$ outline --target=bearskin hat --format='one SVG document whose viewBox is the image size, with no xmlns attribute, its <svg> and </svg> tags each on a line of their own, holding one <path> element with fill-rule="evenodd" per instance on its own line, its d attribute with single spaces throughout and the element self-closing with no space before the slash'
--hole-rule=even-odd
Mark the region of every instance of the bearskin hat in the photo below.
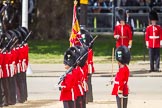
<svg viewBox="0 0 162 108">
<path fill-rule="evenodd" d="M 126 21 L 126 11 L 125 10 L 120 8 L 120 10 L 119 8 L 116 12 L 116 18 L 118 21 L 122 21 L 120 20 Z"/>
<path fill-rule="evenodd" d="M 81 46 L 75 46 L 78 48 L 80 55 L 80 56 L 78 64 L 80 67 L 83 67 L 85 64 L 87 60 L 88 54 L 88 47 L 85 45 Z"/>
<path fill-rule="evenodd" d="M 15 46 L 18 42 L 18 37 L 17 37 L 15 32 L 11 30 L 7 31 L 8 35 L 9 33 L 12 39 L 12 41 L 9 47 L 10 47 L 11 50 L 14 46 L 15 48 Z"/>
<path fill-rule="evenodd" d="M 0 35 L 0 48 L 2 48 L 4 39 L 2 35 Z"/>
<path fill-rule="evenodd" d="M 6 37 L 4 32 L 1 36 L 1 48 L 4 48 L 6 46 L 7 42 L 8 42 Z"/>
<path fill-rule="evenodd" d="M 149 19 L 152 20 L 157 20 L 158 22 L 158 15 L 156 11 L 154 10 L 152 10 L 149 14 Z"/>
<path fill-rule="evenodd" d="M 18 39 L 18 38 L 16 34 L 13 30 L 8 30 L 10 31 L 6 31 L 11 35 L 13 41 L 19 40 Z"/>
<path fill-rule="evenodd" d="M 125 46 L 121 46 L 116 49 L 115 54 L 116 60 L 123 64 L 129 64 L 131 58 L 129 49 Z"/>
<path fill-rule="evenodd" d="M 22 36 L 20 31 L 16 29 L 12 31 L 16 32 L 15 33 L 18 39 L 18 44 L 21 44 L 23 40 L 22 41 Z"/>
<path fill-rule="evenodd" d="M 64 64 L 65 64 L 71 67 L 71 66 L 75 67 L 76 65 L 76 61 L 79 55 L 78 56 L 79 52 L 77 50 L 75 53 L 74 47 L 71 47 L 67 49 L 64 54 Z"/>
<path fill-rule="evenodd" d="M 19 30 L 22 36 L 22 40 L 23 42 L 29 33 L 29 30 L 25 27 L 19 27 L 18 30 L 18 32 Z"/>
<path fill-rule="evenodd" d="M 80 57 L 80 53 L 77 47 L 75 46 L 71 47 L 70 46 L 69 50 L 73 51 L 78 59 L 79 55 Z"/>
<path fill-rule="evenodd" d="M 83 40 L 82 40 L 84 44 L 85 42 L 85 45 L 90 46 L 88 47 L 91 48 L 93 47 L 93 42 L 92 44 L 91 41 L 93 40 L 93 36 L 91 35 L 89 31 L 84 28 L 81 28 L 81 33 Z M 90 45 L 90 42 L 91 44 L 91 46 L 88 45 Z"/>
<path fill-rule="evenodd" d="M 4 45 L 2 46 L 4 49 L 6 46 L 8 47 L 5 49 L 10 50 L 10 47 L 12 43 L 12 36 L 7 32 L 3 34 L 2 33 L 3 43 L 2 44 Z M 7 45 L 8 45 L 8 46 Z"/>
</svg>

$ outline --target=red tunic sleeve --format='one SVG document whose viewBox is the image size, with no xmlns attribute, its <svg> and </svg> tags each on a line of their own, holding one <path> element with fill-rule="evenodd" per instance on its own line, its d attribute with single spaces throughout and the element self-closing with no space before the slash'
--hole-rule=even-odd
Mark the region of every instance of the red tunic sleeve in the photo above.
<svg viewBox="0 0 162 108">
<path fill-rule="evenodd" d="M 117 95 L 118 94 L 118 90 L 124 91 L 123 92 L 124 95 L 128 95 L 128 84 L 127 86 L 128 82 L 127 84 L 129 75 L 129 70 L 127 66 L 125 65 L 124 67 L 120 68 L 119 67 L 119 72 L 117 72 L 114 83 L 114 86 L 112 91 L 112 95 Z"/>
</svg>

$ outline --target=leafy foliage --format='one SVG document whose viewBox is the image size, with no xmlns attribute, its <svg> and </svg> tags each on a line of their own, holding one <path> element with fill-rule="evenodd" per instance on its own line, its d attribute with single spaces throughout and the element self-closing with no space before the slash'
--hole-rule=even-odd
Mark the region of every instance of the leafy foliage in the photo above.
<svg viewBox="0 0 162 108">
<path fill-rule="evenodd" d="M 69 46 L 69 42 L 68 39 L 64 39 L 60 40 L 45 40 L 47 41 L 41 40 L 29 40 L 30 52 L 29 51 L 30 61 L 32 63 L 62 63 L 64 53 Z M 111 61 L 112 52 L 112 48 L 115 48 L 115 40 L 112 35 L 107 35 L 103 36 L 101 35 L 95 40 L 93 48 L 94 52 L 94 58 L 95 62 L 102 63 L 106 62 Z M 133 41 L 133 45 L 131 49 L 132 60 L 134 61 L 139 60 L 144 60 L 144 59 L 148 60 L 148 51 L 145 47 L 144 39 L 143 36 L 134 36 Z"/>
</svg>

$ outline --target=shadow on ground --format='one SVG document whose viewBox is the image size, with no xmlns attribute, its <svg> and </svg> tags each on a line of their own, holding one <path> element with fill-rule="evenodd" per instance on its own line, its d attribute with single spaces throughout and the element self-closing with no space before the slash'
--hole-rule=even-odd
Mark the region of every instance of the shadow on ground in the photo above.
<svg viewBox="0 0 162 108">
<path fill-rule="evenodd" d="M 6 108 L 37 108 L 48 105 L 48 104 L 53 103 L 56 101 L 54 100 L 30 100 L 24 103 L 18 103 L 14 105 L 7 106 Z M 5 108 L 5 107 L 4 106 L 4 108 Z"/>
<path fill-rule="evenodd" d="M 116 101 L 95 101 L 92 103 L 101 104 L 116 104 Z"/>
<path fill-rule="evenodd" d="M 148 70 L 136 70 L 134 71 L 130 71 L 130 76 L 139 75 L 149 75 L 150 74 Z M 95 73 L 95 75 L 93 76 L 100 77 L 112 77 L 113 75 L 113 78 L 116 74 L 116 72 L 113 72 L 113 74 L 111 73 L 107 73 L 103 72 L 105 73 Z"/>
</svg>

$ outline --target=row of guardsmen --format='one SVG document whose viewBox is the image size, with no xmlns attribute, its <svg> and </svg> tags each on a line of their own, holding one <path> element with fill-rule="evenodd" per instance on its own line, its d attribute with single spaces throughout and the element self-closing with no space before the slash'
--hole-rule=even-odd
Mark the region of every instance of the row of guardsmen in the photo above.
<svg viewBox="0 0 162 108">
<path fill-rule="evenodd" d="M 76 43 L 75 45 L 67 49 L 64 54 L 64 67 L 67 71 L 60 77 L 60 80 L 58 84 L 61 92 L 60 93 L 60 101 L 64 102 L 63 103 L 64 108 L 86 108 L 87 98 L 87 94 L 90 89 L 92 89 L 93 88 L 88 85 L 88 78 L 93 71 L 94 73 L 93 58 L 93 52 L 92 48 L 93 42 L 95 39 L 95 38 L 93 39 L 89 32 L 87 30 L 83 29 L 81 29 L 82 37 L 82 39 L 79 44 Z M 76 42 L 78 42 L 77 40 Z M 80 44 L 82 45 L 79 45 Z"/>
<path fill-rule="evenodd" d="M 26 72 L 28 65 L 28 54 L 29 48 L 27 42 L 27 40 L 29 36 L 31 33 L 27 28 L 23 27 L 19 27 L 13 30 L 9 30 L 4 33 L 0 36 L 0 107 L 17 104 L 15 103 L 18 102 L 23 103 L 28 100 L 27 99 L 28 95 L 27 94 Z"/>
</svg>

